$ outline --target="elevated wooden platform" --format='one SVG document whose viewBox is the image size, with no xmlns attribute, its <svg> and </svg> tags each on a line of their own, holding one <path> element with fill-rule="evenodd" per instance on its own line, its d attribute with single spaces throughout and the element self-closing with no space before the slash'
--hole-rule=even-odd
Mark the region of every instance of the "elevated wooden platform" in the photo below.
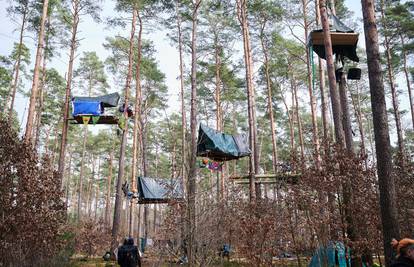
<svg viewBox="0 0 414 267">
<path fill-rule="evenodd" d="M 301 174 L 283 173 L 279 173 L 277 174 L 259 174 L 255 175 L 256 180 L 255 183 L 264 184 L 274 184 L 282 182 L 285 182 L 291 184 L 297 184 L 299 179 L 301 176 Z M 230 176 L 229 179 L 232 180 L 237 184 L 249 184 L 249 175 L 243 175 L 241 176 Z"/>
<path fill-rule="evenodd" d="M 357 33 L 352 33 L 334 32 L 330 32 L 331 37 L 332 45 L 356 45 L 358 41 L 359 34 Z M 314 31 L 310 33 L 310 37 L 312 41 L 312 45 L 324 45 L 324 39 L 323 32 L 321 31 Z"/>
<path fill-rule="evenodd" d="M 114 125 L 118 124 L 119 120 L 117 116 L 111 115 L 101 115 L 96 123 L 93 123 L 93 122 L 92 118 L 90 119 L 88 124 L 103 124 Z M 83 119 L 81 118 L 89 115 L 84 115 L 86 116 L 77 116 L 67 119 L 69 120 L 71 124 L 83 124 Z M 93 116 L 89 116 L 91 117 Z"/>
</svg>

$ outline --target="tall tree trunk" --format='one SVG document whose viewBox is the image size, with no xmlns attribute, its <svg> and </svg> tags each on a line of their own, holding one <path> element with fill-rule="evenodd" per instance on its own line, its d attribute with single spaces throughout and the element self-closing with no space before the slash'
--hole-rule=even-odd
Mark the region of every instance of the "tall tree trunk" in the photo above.
<svg viewBox="0 0 414 267">
<path fill-rule="evenodd" d="M 292 103 L 295 106 L 294 111 L 296 117 L 298 128 L 298 133 L 300 149 L 301 161 L 301 169 L 302 173 L 304 171 L 305 163 L 304 147 L 303 134 L 301 118 L 299 112 L 299 108 L 297 92 L 297 86 L 295 77 L 292 71 L 291 75 L 292 85 L 292 90 L 294 98 L 294 102 Z"/>
<path fill-rule="evenodd" d="M 109 165 L 108 170 L 107 185 L 107 189 L 105 205 L 105 223 L 108 228 L 110 227 L 110 217 L 111 201 L 111 197 L 112 177 L 112 170 L 113 166 L 112 164 L 113 160 L 114 146 L 113 146 L 109 156 Z"/>
<path fill-rule="evenodd" d="M 324 40 L 325 51 L 329 84 L 330 93 L 333 117 L 335 133 L 335 139 L 338 145 L 343 148 L 345 147 L 345 140 L 343 128 L 341 118 L 342 116 L 339 93 L 336 84 L 335 69 L 333 57 L 331 37 L 330 34 L 328 17 L 326 7 L 326 0 L 320 0 L 319 7 L 321 18 L 321 23 L 323 28 Z"/>
<path fill-rule="evenodd" d="M 69 151 L 69 163 L 67 167 L 67 171 L 66 186 L 65 203 L 65 207 L 67 213 L 67 209 L 69 201 L 69 191 L 70 185 L 71 171 L 72 157 L 72 153 L 73 152 Z"/>
<path fill-rule="evenodd" d="M 312 68 L 311 64 L 313 64 L 313 59 L 310 63 L 310 57 L 313 56 L 312 51 L 305 45 L 306 56 L 307 74 L 308 90 L 310 106 L 311 110 L 312 126 L 312 140 L 314 148 L 314 152 L 313 156 L 317 169 L 320 169 L 321 160 L 320 155 L 320 147 L 318 126 L 317 122 L 316 99 L 313 92 L 314 88 L 313 87 L 313 75 Z M 308 6 L 307 0 L 302 0 L 303 18 L 305 38 L 305 44 L 309 43 L 308 42 L 309 30 L 309 23 L 307 17 L 307 4 Z"/>
<path fill-rule="evenodd" d="M 221 101 L 221 51 L 222 53 L 218 38 L 218 34 L 215 32 L 214 42 L 215 52 L 215 91 L 216 113 L 216 131 L 223 131 L 223 119 Z M 221 171 L 217 173 L 219 178 L 217 182 L 217 202 L 224 198 L 225 185 L 224 180 L 224 174 L 223 176 L 224 164 Z"/>
<path fill-rule="evenodd" d="M 407 64 L 407 55 L 405 46 L 405 42 L 404 38 L 402 34 L 400 34 L 400 38 L 402 47 L 402 51 L 403 61 L 404 67 L 403 67 L 406 80 L 406 84 L 409 97 L 410 105 L 411 116 L 413 128 L 414 130 L 414 102 L 412 96 L 411 85 L 409 76 L 409 72 Z"/>
<path fill-rule="evenodd" d="M 142 21 L 137 8 L 135 8 L 137 13 L 137 17 L 139 22 L 139 29 L 137 45 L 137 58 L 135 76 L 136 83 L 135 110 L 134 122 L 133 135 L 132 159 L 131 174 L 131 178 L 132 192 L 137 192 L 137 187 L 136 183 L 137 175 L 136 168 L 137 164 L 139 140 L 138 137 L 138 130 L 141 117 L 141 104 L 142 100 L 141 77 L 140 66 L 141 62 L 142 40 Z M 133 215 L 134 205 L 130 205 L 130 209 L 129 224 L 128 230 L 129 236 L 132 236 L 133 227 Z M 133 199 L 131 199 L 131 204 L 132 204 Z"/>
<path fill-rule="evenodd" d="M 65 96 L 65 100 L 63 118 L 63 124 L 61 137 L 59 158 L 58 169 L 58 174 L 61 181 L 63 178 L 63 173 L 65 162 L 65 156 L 67 140 L 68 125 L 69 111 L 69 106 L 71 90 L 71 86 L 73 74 L 73 67 L 75 56 L 75 52 L 77 48 L 77 39 L 78 25 L 80 20 L 79 15 L 79 2 L 74 0 L 73 11 L 72 34 L 70 47 L 69 66 L 68 64 L 67 80 Z"/>
<path fill-rule="evenodd" d="M 351 120 L 349 110 L 349 108 L 347 90 L 347 85 L 346 80 L 345 73 L 343 72 L 340 79 L 339 86 L 340 101 L 342 109 L 342 123 L 345 135 L 345 140 L 347 151 L 352 154 L 354 153 L 353 138 Z"/>
<path fill-rule="evenodd" d="M 398 213 L 395 198 L 395 188 L 394 177 L 392 174 L 392 159 L 391 155 L 387 116 L 386 104 L 380 58 L 378 39 L 378 34 L 375 17 L 374 0 L 361 0 L 363 15 L 365 39 L 368 66 L 368 70 L 374 127 L 375 140 L 377 163 L 377 168 L 380 196 L 381 219 L 383 230 L 383 237 L 386 265 L 389 266 L 391 262 L 392 248 L 389 244 L 392 238 L 399 239 Z"/>
<path fill-rule="evenodd" d="M 396 85 L 394 79 L 394 70 L 392 64 L 392 57 L 391 53 L 390 40 L 386 33 L 384 36 L 384 42 L 386 57 L 386 61 L 388 81 L 391 91 L 393 109 L 393 113 L 396 127 L 398 148 L 400 155 L 404 155 L 404 145 L 400 111 L 399 110 L 399 103 L 397 93 Z M 382 19 L 385 20 L 384 9 L 384 3 L 385 2 L 381 1 L 381 11 Z M 384 21 L 383 26 L 386 31 L 387 27 Z"/>
<path fill-rule="evenodd" d="M 86 145 L 87 141 L 88 133 L 87 125 L 84 125 L 83 140 L 82 152 L 81 161 L 80 172 L 79 176 L 78 201 L 77 216 L 77 220 L 80 221 L 82 216 L 82 201 L 83 185 L 84 167 L 85 163 L 84 165 L 86 150 Z"/>
<path fill-rule="evenodd" d="M 362 156 L 364 157 L 365 165 L 366 170 L 368 170 L 368 159 L 366 156 L 367 154 L 365 140 L 365 134 L 364 127 L 362 119 L 362 113 L 360 103 L 360 96 L 359 87 L 357 83 L 356 85 L 356 95 L 352 94 L 351 93 L 351 98 L 358 125 L 361 145 L 360 144 L 361 152 Z"/>
<path fill-rule="evenodd" d="M 323 64 L 322 60 L 319 56 L 318 58 L 318 65 L 319 83 L 321 98 L 321 105 L 322 119 L 324 139 L 324 145 L 325 153 L 326 155 L 329 151 L 329 145 L 330 135 L 329 126 L 330 122 L 328 114 L 329 114 L 329 110 L 326 93 L 325 88 L 325 73 Z M 316 12 L 316 23 L 317 27 L 321 24 L 320 17 L 319 0 L 316 0 L 316 6 L 315 4 Z"/>
<path fill-rule="evenodd" d="M 196 76 L 197 72 L 197 31 L 198 13 L 201 2 L 201 0 L 196 0 L 193 3 L 192 20 L 191 53 L 191 110 L 190 119 L 191 139 L 188 180 L 188 203 L 187 207 L 188 217 L 188 225 L 187 229 L 188 233 L 188 258 L 190 266 L 195 266 L 196 258 L 196 241 L 195 237 L 196 231 L 196 211 L 195 206 L 197 185 L 196 187 L 197 169 L 196 163 L 197 141 L 196 137 L 197 133 L 197 80 Z"/>
<path fill-rule="evenodd" d="M 132 76 L 132 68 L 134 56 L 133 48 L 134 44 L 135 27 L 136 23 L 137 16 L 137 12 L 134 8 L 131 26 L 131 32 L 129 42 L 129 48 L 128 57 L 129 55 L 128 71 L 126 81 L 124 97 L 124 103 L 125 107 L 124 109 L 123 118 L 125 121 L 125 126 L 123 130 L 121 144 L 120 149 L 120 153 L 118 165 L 118 174 L 116 186 L 116 193 L 114 213 L 113 221 L 112 234 L 111 249 L 111 254 L 113 254 L 118 245 L 118 237 L 121 224 L 122 195 L 122 185 L 125 169 L 125 156 L 127 140 L 128 128 L 128 114 L 127 110 L 129 97 L 129 92 L 131 84 Z"/>
<path fill-rule="evenodd" d="M 255 176 L 259 168 L 257 145 L 257 130 L 256 126 L 255 105 L 255 93 L 253 85 L 253 64 L 252 60 L 250 38 L 248 22 L 247 17 L 247 0 L 237 0 L 237 12 L 238 18 L 242 32 L 244 49 L 244 57 L 246 73 L 247 95 L 248 102 L 248 106 L 249 140 L 250 148 L 251 152 L 249 164 L 249 170 L 250 174 L 249 183 L 250 201 L 254 202 L 256 198 L 260 198 L 260 195 L 256 196 L 256 193 L 259 193 L 260 184 L 255 184 Z"/>
<path fill-rule="evenodd" d="M 271 131 L 272 149 L 272 167 L 273 173 L 277 173 L 278 168 L 277 166 L 278 162 L 277 147 L 277 142 L 276 129 L 273 111 L 272 87 L 269 71 L 268 47 L 265 43 L 265 33 L 264 35 L 265 21 L 262 27 L 261 26 L 260 40 L 264 57 L 265 74 L 266 78 L 267 96 L 267 107 L 269 114 L 269 119 Z"/>
<path fill-rule="evenodd" d="M 25 137 L 24 137 L 27 142 L 32 142 L 32 131 L 34 120 L 34 116 L 36 101 L 38 94 L 39 76 L 40 66 L 43 50 L 44 33 L 45 29 L 45 24 L 47 17 L 48 4 L 49 0 L 44 0 L 43 3 L 42 15 L 39 34 L 38 35 L 38 42 L 36 56 L 34 71 L 33 81 L 31 91 L 30 101 L 28 113 L 27 118 L 27 122 L 26 126 Z M 65 170 L 62 168 L 61 173 Z"/>
<path fill-rule="evenodd" d="M 22 20 L 22 24 L 20 30 L 20 34 L 18 47 L 17 58 L 15 65 L 14 74 L 14 79 L 9 91 L 4 107 L 3 114 L 6 114 L 7 109 L 9 100 L 11 101 L 8 116 L 9 125 L 11 123 L 14 105 L 15 98 L 18 84 L 21 60 L 21 50 L 23 43 L 23 36 L 27 19 L 28 11 L 28 5 L 29 1 L 28 0 L 25 4 L 23 11 Z"/>
</svg>

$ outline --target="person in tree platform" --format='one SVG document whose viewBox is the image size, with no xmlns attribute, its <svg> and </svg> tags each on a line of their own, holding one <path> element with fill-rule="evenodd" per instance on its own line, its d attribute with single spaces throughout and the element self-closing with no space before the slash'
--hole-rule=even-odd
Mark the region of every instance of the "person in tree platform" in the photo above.
<svg viewBox="0 0 414 267">
<path fill-rule="evenodd" d="M 406 238 L 401 240 L 398 243 L 397 250 L 398 256 L 397 258 L 391 266 L 392 267 L 414 267 L 414 240 Z"/>
<path fill-rule="evenodd" d="M 138 248 L 134 244 L 134 239 L 130 237 L 129 238 L 125 238 L 124 243 L 123 245 L 118 248 L 118 255 L 117 260 L 118 258 L 118 264 L 122 267 L 137 267 L 137 266 L 141 267 L 141 262 L 140 257 L 138 253 Z"/>
</svg>

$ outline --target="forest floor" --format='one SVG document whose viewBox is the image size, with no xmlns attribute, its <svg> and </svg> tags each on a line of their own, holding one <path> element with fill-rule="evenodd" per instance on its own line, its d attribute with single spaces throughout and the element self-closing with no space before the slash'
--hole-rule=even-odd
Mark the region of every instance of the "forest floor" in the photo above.
<svg viewBox="0 0 414 267">
<path fill-rule="evenodd" d="M 115 267 L 120 266 L 114 261 L 106 262 L 101 258 L 90 258 L 88 259 L 75 259 L 70 262 L 70 267 Z M 186 266 L 167 262 L 160 262 L 159 259 L 148 258 L 144 258 L 142 262 L 142 267 L 171 267 Z M 223 261 L 222 263 L 220 262 L 208 266 L 215 267 L 248 267 L 247 264 L 234 261 Z M 284 260 L 276 263 L 275 262 L 275 266 L 286 267 L 293 267 L 297 266 L 296 261 L 288 261 Z"/>
</svg>

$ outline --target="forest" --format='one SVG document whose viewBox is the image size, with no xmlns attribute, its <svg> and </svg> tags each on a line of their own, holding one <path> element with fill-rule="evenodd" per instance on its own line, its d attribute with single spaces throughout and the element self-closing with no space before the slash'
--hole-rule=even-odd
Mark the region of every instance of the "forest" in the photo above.
<svg viewBox="0 0 414 267">
<path fill-rule="evenodd" d="M 347 266 L 414 266 L 414 251 L 409 265 L 393 265 L 412 251 L 400 241 L 397 252 L 391 241 L 414 237 L 414 102 L 412 89 L 414 76 L 414 1 L 407 0 L 174 0 L 1 0 L 2 27 L 0 34 L 0 266 L 116 266 L 119 248 L 125 238 L 132 237 L 139 249 L 142 266 Z M 93 40 L 94 34 L 102 36 L 99 43 Z M 110 259 L 101 258 L 107 251 Z"/>
</svg>

